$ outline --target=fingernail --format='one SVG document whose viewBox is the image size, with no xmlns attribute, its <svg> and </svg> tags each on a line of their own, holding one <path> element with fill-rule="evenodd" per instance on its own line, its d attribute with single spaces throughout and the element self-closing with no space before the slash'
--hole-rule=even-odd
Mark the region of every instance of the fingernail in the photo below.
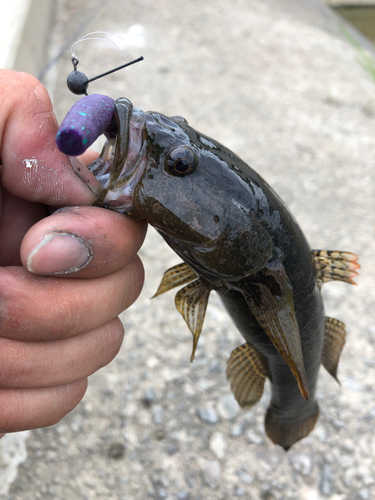
<svg viewBox="0 0 375 500">
<path fill-rule="evenodd" d="M 68 158 L 73 169 L 76 174 L 86 185 L 98 198 L 103 188 L 99 181 L 95 177 L 95 176 L 88 171 L 86 167 L 78 158 L 69 156 Z"/>
<path fill-rule="evenodd" d="M 42 240 L 31 253 L 27 260 L 27 267 L 30 272 L 37 274 L 66 274 L 76 272 L 84 268 L 91 262 L 93 255 L 92 249 L 79 237 L 71 233 L 55 232 L 46 234 Z"/>
<path fill-rule="evenodd" d="M 0 433 L 0 439 L 3 438 L 6 434 L 7 433 Z"/>
</svg>

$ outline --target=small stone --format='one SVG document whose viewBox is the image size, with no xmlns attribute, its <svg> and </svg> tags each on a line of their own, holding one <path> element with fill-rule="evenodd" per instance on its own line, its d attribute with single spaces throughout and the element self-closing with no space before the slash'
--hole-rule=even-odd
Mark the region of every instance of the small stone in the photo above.
<svg viewBox="0 0 375 500">
<path fill-rule="evenodd" d="M 223 370 L 221 361 L 218 359 L 214 359 L 211 363 L 210 368 L 210 372 L 216 374 L 221 374 Z"/>
<path fill-rule="evenodd" d="M 251 484 L 254 480 L 254 478 L 244 470 L 242 469 L 240 469 L 236 471 L 236 473 L 241 480 L 247 484 Z"/>
<path fill-rule="evenodd" d="M 190 499 L 190 495 L 189 491 L 185 490 L 181 490 L 178 494 L 178 500 L 188 500 Z"/>
<path fill-rule="evenodd" d="M 373 484 L 374 482 L 374 477 L 370 474 L 367 474 L 363 475 L 363 484 L 367 486 Z"/>
<path fill-rule="evenodd" d="M 221 468 L 219 462 L 215 461 L 202 459 L 201 462 L 201 466 L 202 472 L 203 482 L 212 489 L 217 489 L 220 484 Z"/>
<path fill-rule="evenodd" d="M 218 421 L 218 417 L 214 409 L 211 405 L 208 404 L 198 409 L 198 414 L 200 419 L 205 422 L 211 424 L 216 424 Z"/>
<path fill-rule="evenodd" d="M 322 500 L 322 498 L 315 488 L 303 487 L 301 491 L 301 500 Z"/>
<path fill-rule="evenodd" d="M 125 453 L 125 447 L 123 443 L 115 442 L 110 445 L 108 452 L 109 457 L 117 460 L 123 458 L 123 457 Z"/>
<path fill-rule="evenodd" d="M 195 484 L 195 477 L 192 473 L 188 472 L 190 473 L 186 473 L 184 478 L 187 484 L 190 488 L 193 488 Z"/>
<path fill-rule="evenodd" d="M 162 422 L 163 414 L 163 410 L 161 405 L 154 405 L 152 409 L 154 423 L 160 425 Z"/>
<path fill-rule="evenodd" d="M 144 395 L 141 399 L 142 403 L 147 407 L 149 407 L 152 405 L 156 398 L 156 396 L 155 392 L 153 388 L 147 388 L 144 394 Z"/>
<path fill-rule="evenodd" d="M 248 430 L 250 431 L 247 431 L 246 436 L 249 442 L 249 443 L 258 445 L 262 443 L 263 441 L 263 439 L 259 436 L 252 430 Z"/>
<path fill-rule="evenodd" d="M 304 454 L 296 454 L 291 456 L 290 461 L 294 469 L 299 472 L 303 475 L 308 475 L 311 473 L 312 469 L 312 461 L 310 457 L 308 455 Z"/>
<path fill-rule="evenodd" d="M 358 498 L 362 500 L 366 500 L 370 499 L 369 492 L 369 490 L 364 488 L 359 491 Z"/>
<path fill-rule="evenodd" d="M 267 489 L 266 489 L 262 491 L 260 496 L 261 500 L 275 500 L 275 495 L 271 490 Z"/>
<path fill-rule="evenodd" d="M 319 488 L 322 493 L 327 496 L 331 495 L 333 491 L 333 476 L 331 468 L 328 464 L 323 464 L 320 483 Z"/>
<path fill-rule="evenodd" d="M 201 378 L 197 383 L 197 386 L 204 391 L 208 391 L 210 389 L 214 386 L 216 382 L 213 380 Z"/>
<path fill-rule="evenodd" d="M 175 454 L 179 449 L 177 442 L 176 442 L 172 441 L 174 442 L 168 443 L 167 448 L 167 454 L 171 456 Z"/>
<path fill-rule="evenodd" d="M 246 494 L 245 490 L 241 487 L 236 487 L 235 489 L 234 496 L 238 497 L 243 496 Z"/>
<path fill-rule="evenodd" d="M 159 426 L 154 431 L 154 436 L 157 441 L 161 441 L 165 438 L 165 434 L 163 428 Z"/>
<path fill-rule="evenodd" d="M 355 477 L 355 473 L 354 469 L 347 469 L 345 472 L 344 477 L 344 481 L 345 485 L 349 487 L 352 486 L 354 475 Z"/>
<path fill-rule="evenodd" d="M 167 497 L 167 493 L 165 489 L 163 488 L 158 488 L 156 491 L 157 497 L 155 498 L 162 499 L 163 499 Z"/>
<path fill-rule="evenodd" d="M 318 438 L 319 438 L 321 442 L 325 442 L 326 438 L 326 432 L 325 428 L 321 425 L 317 425 L 314 430 L 314 435 Z"/>
<path fill-rule="evenodd" d="M 342 429 L 345 425 L 345 423 L 340 420 L 337 419 L 333 421 L 333 426 L 338 430 Z"/>
<path fill-rule="evenodd" d="M 150 475 L 150 479 L 155 489 L 160 488 L 165 488 L 169 486 L 168 478 L 164 475 L 162 470 L 160 469 L 155 469 Z"/>
<path fill-rule="evenodd" d="M 237 402 L 232 394 L 227 394 L 221 398 L 218 404 L 218 410 L 221 417 L 226 420 L 230 420 L 235 418 L 239 412 L 239 406 Z"/>
<path fill-rule="evenodd" d="M 81 432 L 83 428 L 83 420 L 82 415 L 78 414 L 74 416 L 71 423 L 71 429 L 76 433 Z"/>
<path fill-rule="evenodd" d="M 355 450 L 355 446 L 353 442 L 350 440 L 348 440 L 341 443 L 341 448 L 345 453 L 349 454 L 353 454 Z"/>
<path fill-rule="evenodd" d="M 233 437 L 238 437 L 242 435 L 243 433 L 243 428 L 242 424 L 237 424 L 237 423 L 233 425 L 232 425 L 230 429 L 230 435 Z"/>
<path fill-rule="evenodd" d="M 217 432 L 212 435 L 212 436 L 209 442 L 209 446 L 212 452 L 213 451 L 219 459 L 223 459 L 225 455 L 225 453 L 227 446 L 225 439 L 222 433 L 218 432 Z"/>
</svg>

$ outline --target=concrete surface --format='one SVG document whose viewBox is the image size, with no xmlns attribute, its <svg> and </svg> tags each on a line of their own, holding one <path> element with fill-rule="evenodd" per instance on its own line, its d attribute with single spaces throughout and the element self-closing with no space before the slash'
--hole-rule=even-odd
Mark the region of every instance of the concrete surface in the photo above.
<svg viewBox="0 0 375 500">
<path fill-rule="evenodd" d="M 24 71 L 37 76 L 45 64 L 45 59 L 47 51 L 48 36 L 50 29 L 52 13 L 54 5 L 53 0 L 0 0 L 0 18 L 2 21 L 2 28 L 0 31 L 0 68 L 14 69 L 18 71 Z"/>
<path fill-rule="evenodd" d="M 370 6 L 374 6 L 374 0 L 326 0 L 326 3 L 331 6 L 335 7 L 342 6 Z"/>
<path fill-rule="evenodd" d="M 1 498 L 9 500 L 66 499 L 128 499 L 209 500 L 237 498 L 271 500 L 358 500 L 375 498 L 375 297 L 374 238 L 375 188 L 374 169 L 375 147 L 375 84 L 358 63 L 355 49 L 342 37 L 336 17 L 318 0 L 205 0 L 115 1 L 103 3 L 58 0 L 56 22 L 51 28 L 51 58 L 94 9 L 98 13 L 84 32 L 103 30 L 123 35 L 122 48 L 128 59 L 143 55 L 146 61 L 91 85 L 89 91 L 130 98 L 135 106 L 184 116 L 192 126 L 227 145 L 255 168 L 277 191 L 290 207 L 313 247 L 354 251 L 359 255 L 362 268 L 357 287 L 333 282 L 324 286 L 326 313 L 347 323 L 348 337 L 339 368 L 341 387 L 322 370 L 320 374 L 318 392 L 321 416 L 314 432 L 286 453 L 271 443 L 265 435 L 263 421 L 269 395 L 268 384 L 261 402 L 249 412 L 242 412 L 234 401 L 224 375 L 229 352 L 243 342 L 214 294 L 211 298 L 195 364 L 190 364 L 191 335 L 173 305 L 173 291 L 150 302 L 164 270 L 179 261 L 151 229 L 141 253 L 146 269 L 146 283 L 141 299 L 122 315 L 127 333 L 122 350 L 114 362 L 90 378 L 89 391 L 80 405 L 57 426 L 28 433 L 13 456 L 13 477 L 3 475 L 1 482 L 8 482 Z M 107 44 L 92 41 L 79 52 L 81 70 L 92 76 L 122 63 L 120 55 Z M 44 79 L 51 92 L 60 121 L 75 100 L 64 85 L 71 66 L 67 52 Z M 9 435 L 0 441 L 1 463 L 10 463 L 19 437 Z"/>
</svg>

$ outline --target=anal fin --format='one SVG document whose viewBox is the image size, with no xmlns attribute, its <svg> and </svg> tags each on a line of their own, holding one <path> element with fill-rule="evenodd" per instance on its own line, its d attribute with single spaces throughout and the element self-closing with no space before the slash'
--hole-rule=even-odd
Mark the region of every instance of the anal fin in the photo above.
<svg viewBox="0 0 375 500">
<path fill-rule="evenodd" d="M 340 356 L 345 343 L 346 332 L 344 323 L 334 318 L 326 317 L 325 320 L 325 332 L 321 362 L 328 372 L 339 382 L 337 378 L 337 372 Z"/>
<path fill-rule="evenodd" d="M 193 335 L 193 347 L 190 361 L 193 362 L 197 346 L 203 325 L 210 292 L 211 290 L 208 286 L 199 279 L 197 279 L 180 290 L 175 297 L 175 304 L 177 309 L 183 317 Z"/>
<path fill-rule="evenodd" d="M 345 282 L 356 285 L 353 278 L 359 275 L 357 271 L 360 267 L 357 261 L 358 258 L 356 254 L 349 252 L 322 250 L 312 250 L 312 257 L 313 257 L 316 270 L 316 275 L 318 283 L 320 287 L 327 282 L 336 280 Z"/>
<path fill-rule="evenodd" d="M 246 342 L 232 351 L 227 363 L 227 379 L 231 386 L 232 391 L 237 401 L 242 408 L 249 408 L 256 404 L 262 396 L 266 377 L 268 372 L 267 362 L 265 357 L 253 347 L 250 343 Z"/>
</svg>

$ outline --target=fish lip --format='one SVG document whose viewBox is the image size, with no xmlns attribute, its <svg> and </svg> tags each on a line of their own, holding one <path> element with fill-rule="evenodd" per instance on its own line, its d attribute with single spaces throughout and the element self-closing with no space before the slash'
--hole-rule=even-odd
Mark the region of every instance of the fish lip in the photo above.
<svg viewBox="0 0 375 500">
<path fill-rule="evenodd" d="M 145 121 L 142 116 L 143 112 L 137 108 L 133 108 L 129 122 L 128 137 L 128 149 L 125 161 L 123 165 L 120 173 L 115 181 L 111 180 L 111 174 L 104 188 L 107 191 L 101 205 L 112 210 L 125 214 L 132 214 L 134 210 L 134 202 L 133 197 L 134 189 L 140 178 L 145 168 L 146 160 Z M 113 165 L 113 157 L 112 159 L 112 167 Z"/>
</svg>

